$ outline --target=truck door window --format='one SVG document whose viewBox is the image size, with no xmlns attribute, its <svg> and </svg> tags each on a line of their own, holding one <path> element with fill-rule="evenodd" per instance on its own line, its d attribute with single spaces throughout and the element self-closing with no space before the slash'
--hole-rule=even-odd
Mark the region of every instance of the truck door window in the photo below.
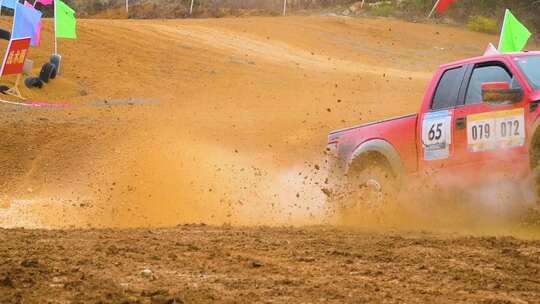
<svg viewBox="0 0 540 304">
<path fill-rule="evenodd" d="M 459 67 L 457 68 L 453 68 L 445 71 L 440 80 L 433 98 L 431 109 L 434 110 L 453 108 L 457 103 L 459 92 L 464 75 L 465 71 L 465 67 Z"/>
<path fill-rule="evenodd" d="M 519 80 L 518 82 L 508 70 L 502 63 L 492 63 L 494 64 L 486 65 L 484 64 L 476 66 L 473 71 L 467 90 L 465 101 L 465 104 L 476 104 L 482 102 L 482 97 L 481 84 L 488 82 L 509 82 L 512 88 L 520 88 Z"/>
</svg>

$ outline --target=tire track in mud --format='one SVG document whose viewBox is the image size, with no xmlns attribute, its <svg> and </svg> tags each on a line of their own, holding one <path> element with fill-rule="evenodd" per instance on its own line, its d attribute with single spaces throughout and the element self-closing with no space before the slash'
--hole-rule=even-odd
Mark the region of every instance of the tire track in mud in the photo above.
<svg viewBox="0 0 540 304">
<path fill-rule="evenodd" d="M 417 78 L 428 79 L 431 75 L 428 73 L 403 70 L 366 65 L 358 62 L 349 61 L 338 59 L 331 59 L 330 57 L 318 55 L 299 48 L 296 48 L 283 42 L 272 42 L 264 41 L 252 35 L 219 29 L 213 29 L 201 26 L 178 26 L 174 27 L 166 25 L 151 25 L 151 29 L 147 29 L 148 33 L 154 33 L 158 32 L 162 35 L 167 36 L 174 40 L 178 39 L 182 39 L 183 43 L 205 48 L 208 47 L 215 49 L 230 56 L 231 51 L 240 56 L 252 56 L 244 58 L 249 64 L 254 58 L 289 66 L 289 68 L 305 68 L 319 70 L 355 73 L 376 74 L 381 75 L 383 74 L 400 78 Z"/>
<path fill-rule="evenodd" d="M 325 227 L 284 228 L 182 225 L 166 229 L 86 230 L 0 230 L 0 255 L 4 261 L 0 265 L 0 303 L 40 303 L 44 298 L 64 302 L 102 302 L 209 303 L 217 301 L 231 303 L 277 302 L 290 303 L 324 302 L 331 303 L 535 303 L 540 295 L 540 281 L 536 278 L 540 272 L 540 244 L 538 240 L 522 240 L 509 237 L 477 237 L 424 233 L 371 233 Z"/>
</svg>

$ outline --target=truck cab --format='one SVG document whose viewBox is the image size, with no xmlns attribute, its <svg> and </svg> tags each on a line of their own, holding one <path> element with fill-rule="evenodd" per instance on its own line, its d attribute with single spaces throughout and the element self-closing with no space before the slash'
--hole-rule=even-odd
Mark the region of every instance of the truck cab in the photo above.
<svg viewBox="0 0 540 304">
<path fill-rule="evenodd" d="M 375 171 L 384 171 L 386 176 L 401 184 L 419 180 L 419 177 L 429 175 L 432 183 L 442 186 L 470 185 L 487 183 L 503 178 L 524 182 L 537 166 L 540 160 L 540 131 L 539 127 L 540 108 L 540 52 L 522 52 L 478 57 L 443 65 L 436 71 L 423 98 L 419 113 L 358 126 L 330 133 L 327 150 L 333 157 L 331 170 L 365 185 L 371 184 L 381 191 L 387 182 L 382 181 L 381 174 L 365 173 L 378 167 Z"/>
</svg>

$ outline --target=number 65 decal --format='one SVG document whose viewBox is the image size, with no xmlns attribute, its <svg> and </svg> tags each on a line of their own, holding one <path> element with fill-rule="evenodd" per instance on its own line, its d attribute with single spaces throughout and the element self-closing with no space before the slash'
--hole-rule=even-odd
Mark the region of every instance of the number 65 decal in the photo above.
<svg viewBox="0 0 540 304">
<path fill-rule="evenodd" d="M 428 113 L 424 116 L 422 124 L 422 140 L 424 151 L 424 158 L 427 160 L 434 160 L 448 158 L 450 153 L 449 147 L 451 143 L 451 114 L 447 111 L 441 111 L 435 112 Z"/>
<path fill-rule="evenodd" d="M 435 123 L 437 124 L 432 124 L 432 125 L 428 133 L 428 139 L 429 141 L 440 140 L 442 136 L 442 131 L 443 123 Z"/>
</svg>

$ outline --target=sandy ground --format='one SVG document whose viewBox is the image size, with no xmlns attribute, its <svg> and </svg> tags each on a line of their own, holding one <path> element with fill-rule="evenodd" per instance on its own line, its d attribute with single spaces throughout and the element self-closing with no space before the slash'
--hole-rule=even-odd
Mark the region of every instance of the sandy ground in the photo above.
<svg viewBox="0 0 540 304">
<path fill-rule="evenodd" d="M 59 49 L 64 58 L 62 76 L 39 91 L 22 90 L 34 107 L 1 105 L 3 142 L 0 146 L 1 203 L 10 207 L 0 211 L 0 227 L 65 230 L 1 230 L 0 237 L 0 303 L 42 303 L 44 298 L 53 303 L 86 302 L 120 303 L 217 301 L 236 302 L 442 302 L 533 303 L 539 295 L 538 271 L 540 264 L 537 228 L 515 223 L 480 221 L 461 213 L 446 213 L 436 199 L 418 203 L 421 209 L 401 211 L 353 230 L 338 228 L 341 223 L 329 213 L 321 186 L 326 176 L 322 169 L 326 136 L 330 130 L 395 115 L 415 112 L 433 70 L 441 63 L 481 54 L 486 45 L 498 38 L 444 26 L 415 24 L 392 20 L 313 16 L 307 17 L 188 20 L 81 20 L 78 41 L 61 40 Z M 37 66 L 46 61 L 52 49 L 51 23 L 46 22 L 43 46 L 30 52 Z M 163 229 L 186 223 L 204 223 L 215 226 L 185 226 Z M 152 269 L 153 275 L 140 274 L 146 268 Z"/>
</svg>

